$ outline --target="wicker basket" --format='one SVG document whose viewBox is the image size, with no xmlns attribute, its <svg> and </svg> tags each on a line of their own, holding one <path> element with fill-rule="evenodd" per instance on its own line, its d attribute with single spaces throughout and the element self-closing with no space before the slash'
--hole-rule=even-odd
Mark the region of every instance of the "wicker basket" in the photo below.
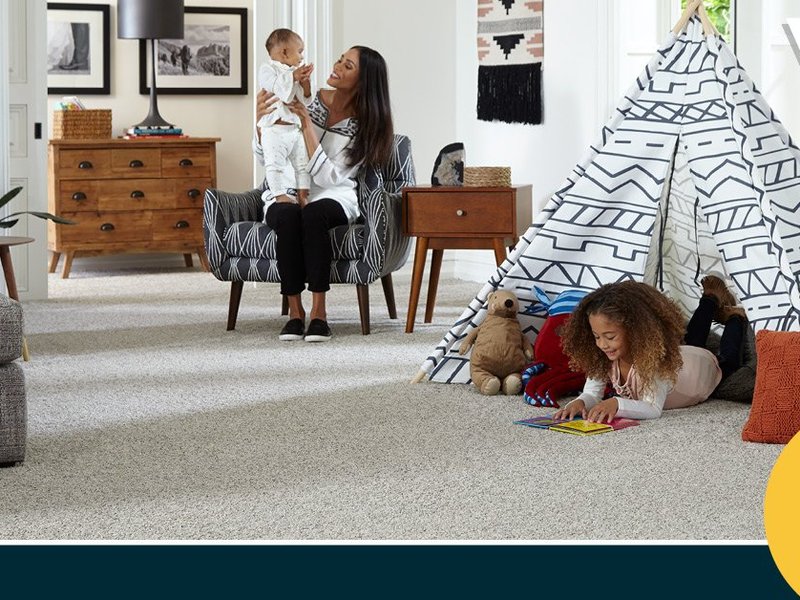
<svg viewBox="0 0 800 600">
<path fill-rule="evenodd" d="M 464 167 L 464 186 L 475 187 L 511 187 L 511 171 L 510 167 Z"/>
<path fill-rule="evenodd" d="M 64 110 L 54 111 L 52 139 L 104 139 L 111 138 L 112 124 L 112 111 L 108 109 L 89 109 L 85 110 Z"/>
</svg>

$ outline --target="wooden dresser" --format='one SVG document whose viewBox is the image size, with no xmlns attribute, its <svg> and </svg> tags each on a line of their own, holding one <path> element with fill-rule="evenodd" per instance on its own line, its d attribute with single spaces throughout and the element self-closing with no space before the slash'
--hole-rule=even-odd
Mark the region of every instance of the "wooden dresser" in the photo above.
<svg viewBox="0 0 800 600">
<path fill-rule="evenodd" d="M 78 253 L 86 255 L 138 252 L 175 252 L 184 254 L 186 265 L 192 267 L 192 253 L 197 253 L 202 266 L 208 271 L 202 227 L 204 193 L 206 188 L 216 186 L 216 138 L 147 138 L 131 140 L 120 139 L 84 140 L 50 140 L 49 147 L 48 203 L 50 212 L 75 221 L 76 225 L 62 225 L 48 221 L 48 247 L 52 253 L 50 272 L 55 272 L 61 253 L 65 254 L 62 278 L 68 278 L 74 256 Z"/>
</svg>

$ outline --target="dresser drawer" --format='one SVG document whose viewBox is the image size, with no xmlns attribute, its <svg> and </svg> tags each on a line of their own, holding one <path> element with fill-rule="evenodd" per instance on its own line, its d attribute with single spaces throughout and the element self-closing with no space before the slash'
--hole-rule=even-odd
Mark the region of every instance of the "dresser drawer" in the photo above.
<svg viewBox="0 0 800 600">
<path fill-rule="evenodd" d="M 178 208 L 195 208 L 202 209 L 204 200 L 204 195 L 207 188 L 212 187 L 211 179 L 201 179 L 192 178 L 188 179 L 174 179 L 175 191 L 173 207 Z"/>
<path fill-rule="evenodd" d="M 203 244 L 202 219 L 202 210 L 193 210 L 182 210 L 158 211 L 153 213 L 153 241 L 184 241 Z"/>
<path fill-rule="evenodd" d="M 198 147 L 174 148 L 166 148 L 162 150 L 161 161 L 161 172 L 163 177 L 212 177 L 212 159 L 209 147 Z"/>
<path fill-rule="evenodd" d="M 56 205 L 54 211 L 56 215 L 66 211 L 96 211 L 98 207 L 99 192 L 98 191 L 98 181 L 94 180 L 64 180 L 60 182 L 56 200 Z"/>
<path fill-rule="evenodd" d="M 172 208 L 175 191 L 174 181 L 170 180 L 148 179 L 120 179 L 101 181 L 97 182 L 98 194 L 98 209 L 102 211 L 113 210 L 129 210 L 162 209 Z"/>
<path fill-rule="evenodd" d="M 463 192 L 451 194 L 436 192 L 413 191 L 407 193 L 406 230 L 411 235 L 426 234 L 432 236 L 444 234 L 454 235 L 465 234 L 493 237 L 499 234 L 514 235 L 515 204 L 512 191 L 491 191 L 472 194 Z"/>
<path fill-rule="evenodd" d="M 59 153 L 59 166 L 56 175 L 63 178 L 90 179 L 95 179 L 99 177 L 108 177 L 111 166 L 111 150 L 107 149 L 62 149 Z"/>
<path fill-rule="evenodd" d="M 147 177 L 159 177 L 161 173 L 161 150 L 157 148 L 116 148 L 112 150 L 111 161 L 111 174 L 116 177 L 132 178 Z"/>
<path fill-rule="evenodd" d="M 116 212 L 115 211 L 90 213 L 86 212 L 62 213 L 64 217 L 76 221 L 75 225 L 64 226 L 60 228 L 62 243 L 78 243 L 82 245 L 107 244 L 118 242 L 131 242 L 150 241 L 152 237 L 152 211 Z"/>
</svg>

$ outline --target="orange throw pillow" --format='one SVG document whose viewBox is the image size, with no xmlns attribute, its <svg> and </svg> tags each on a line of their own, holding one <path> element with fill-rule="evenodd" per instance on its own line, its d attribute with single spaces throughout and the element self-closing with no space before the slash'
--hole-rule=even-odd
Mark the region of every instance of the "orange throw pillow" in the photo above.
<svg viewBox="0 0 800 600">
<path fill-rule="evenodd" d="M 786 444 L 800 429 L 800 333 L 759 330 L 756 335 L 757 367 L 753 401 L 749 417 L 742 432 L 743 441 Z"/>
</svg>

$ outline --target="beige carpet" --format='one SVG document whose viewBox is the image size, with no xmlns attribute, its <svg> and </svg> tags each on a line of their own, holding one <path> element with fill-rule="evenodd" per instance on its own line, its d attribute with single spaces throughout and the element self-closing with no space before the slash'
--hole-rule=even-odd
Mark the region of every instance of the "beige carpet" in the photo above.
<svg viewBox="0 0 800 600">
<path fill-rule="evenodd" d="M 615 434 L 581 438 L 513 425 L 514 420 L 550 411 L 528 407 L 520 397 L 482 397 L 472 387 L 432 384 L 408 385 L 409 379 L 481 284 L 442 279 L 434 322 L 403 333 L 410 271 L 402 270 L 395 283 L 401 319 L 389 321 L 379 284 L 372 286 L 372 335 L 361 336 L 354 287 L 335 285 L 329 301 L 333 341 L 318 345 L 277 341 L 282 322 L 277 285 L 245 286 L 237 331 L 225 331 L 228 286 L 201 272 L 181 268 L 91 271 L 77 265 L 71 280 L 50 276 L 51 300 L 24 304 L 32 361 L 25 364 L 29 407 L 29 453 L 23 467 L 0 470 L 0 539 L 533 539 L 763 539 L 762 501 L 769 472 L 782 447 L 742 443 L 739 435 L 750 407 L 715 400 Z"/>
</svg>

